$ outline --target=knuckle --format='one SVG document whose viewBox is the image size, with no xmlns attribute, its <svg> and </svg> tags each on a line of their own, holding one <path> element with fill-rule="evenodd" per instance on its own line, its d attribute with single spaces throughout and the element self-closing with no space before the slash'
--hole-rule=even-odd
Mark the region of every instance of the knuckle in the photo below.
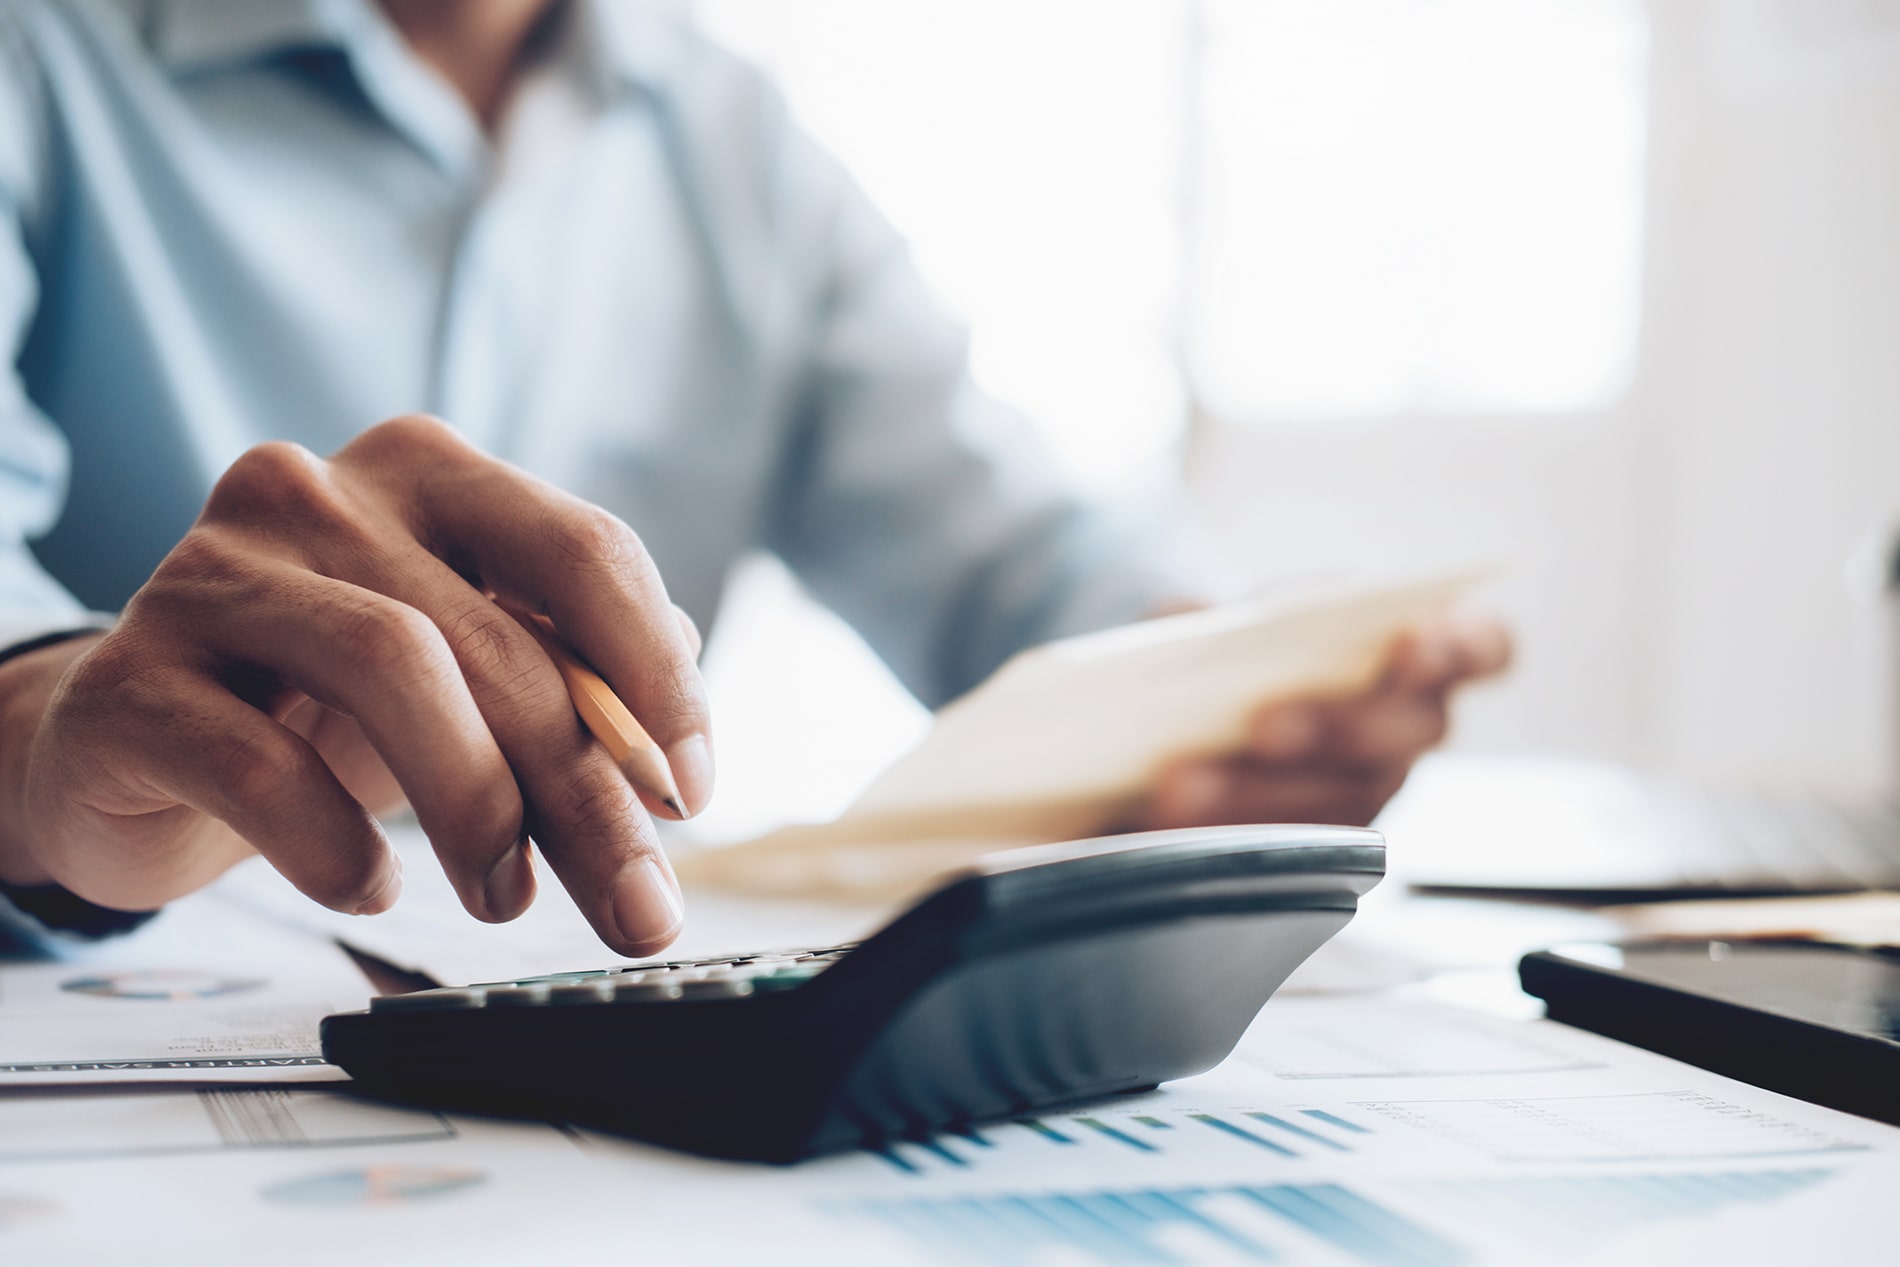
<svg viewBox="0 0 1900 1267">
<path fill-rule="evenodd" d="M 632 840 L 636 835 L 642 812 L 625 780 L 610 770 L 590 770 L 583 767 L 582 772 L 570 779 L 559 798 L 560 820 L 575 841 Z"/>
<path fill-rule="evenodd" d="M 664 677 L 659 689 L 641 701 L 640 718 L 643 725 L 657 737 L 682 735 L 703 728 L 708 714 L 708 706 L 703 686 L 696 670 L 689 663 Z"/>
<path fill-rule="evenodd" d="M 266 584 L 256 560 L 245 559 L 243 551 L 216 531 L 198 527 L 165 557 L 145 584 L 129 600 L 109 641 L 114 656 L 131 655 L 135 649 L 151 659 L 189 659 L 217 628 L 224 612 L 258 603 Z"/>
<path fill-rule="evenodd" d="M 356 457 L 374 462 L 399 454 L 440 454 L 452 449 L 459 450 L 465 447 L 465 442 L 450 424 L 432 415 L 417 413 L 397 416 L 378 423 L 359 434 L 338 457 Z"/>
<path fill-rule="evenodd" d="M 250 572 L 244 549 L 217 527 L 200 524 L 193 527 L 163 559 L 129 606 L 128 613 L 143 601 L 149 606 L 153 595 L 170 601 L 182 591 L 195 592 L 204 586 L 230 584 Z"/>
<path fill-rule="evenodd" d="M 205 517 L 211 520 L 245 520 L 327 508 L 331 500 L 328 464 L 304 447 L 288 441 L 273 441 L 255 446 L 240 455 L 217 481 L 207 502 Z"/>
<path fill-rule="evenodd" d="M 420 611 L 398 601 L 364 591 L 361 595 L 339 603 L 328 634 L 333 650 L 373 675 L 437 676 L 449 660 L 446 645 L 432 622 Z"/>
<path fill-rule="evenodd" d="M 628 525 L 607 511 L 589 505 L 561 518 L 556 530 L 555 543 L 565 563 L 577 568 L 603 572 L 629 590 L 641 586 L 654 574 L 654 566 L 641 540 Z"/>
<path fill-rule="evenodd" d="M 487 843 L 496 858 L 516 846 L 522 836 L 525 808 L 518 789 L 505 765 L 492 777 L 479 780 L 465 811 L 473 839 Z"/>
<path fill-rule="evenodd" d="M 306 774 L 306 763 L 287 738 L 277 738 L 268 731 L 260 729 L 247 735 L 228 737 L 223 751 L 217 754 L 211 763 L 216 772 L 216 785 L 230 804 L 252 806 L 273 804 L 281 800 L 287 791 L 302 781 Z"/>
</svg>

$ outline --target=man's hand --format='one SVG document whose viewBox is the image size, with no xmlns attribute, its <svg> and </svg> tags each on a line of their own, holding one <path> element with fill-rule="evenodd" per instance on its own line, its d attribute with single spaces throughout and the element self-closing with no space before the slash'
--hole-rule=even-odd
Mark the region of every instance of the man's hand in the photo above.
<svg viewBox="0 0 1900 1267">
<path fill-rule="evenodd" d="M 255 850 L 304 892 L 330 908 L 367 914 L 388 908 L 400 889 L 399 864 L 372 813 L 409 801 L 467 910 L 491 922 L 515 918 L 534 898 L 530 835 L 606 944 L 629 956 L 653 952 L 674 938 L 683 915 L 677 885 L 639 800 L 604 749 L 584 731 L 553 663 L 493 598 L 545 615 L 614 688 L 666 753 L 689 812 L 706 804 L 713 779 L 696 632 L 669 601 L 649 555 L 620 520 L 484 455 L 434 419 L 405 417 L 369 430 L 327 462 L 287 443 L 248 451 L 219 482 L 198 522 L 131 601 L 112 633 L 36 651 L 0 667 L 0 880 L 58 884 L 102 906 L 147 910 L 200 887 Z"/>
<path fill-rule="evenodd" d="M 1466 682 L 1500 672 L 1511 658 L 1510 639 L 1502 624 L 1474 618 L 1447 618 L 1413 630 L 1396 643 L 1378 683 L 1361 694 L 1287 701 L 1264 707 L 1255 717 L 1248 749 L 1222 758 L 1181 761 L 1164 772 L 1149 799 L 1141 827 L 1158 828 L 1234 823 L 1307 822 L 1363 826 L 1369 823 L 1402 784 L 1416 758 L 1445 737 L 1451 692 Z"/>
</svg>

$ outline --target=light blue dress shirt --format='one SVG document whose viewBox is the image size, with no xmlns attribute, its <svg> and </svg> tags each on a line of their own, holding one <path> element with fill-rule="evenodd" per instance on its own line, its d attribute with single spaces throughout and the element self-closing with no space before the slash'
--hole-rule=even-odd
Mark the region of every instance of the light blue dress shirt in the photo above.
<svg viewBox="0 0 1900 1267">
<path fill-rule="evenodd" d="M 1128 620 L 1181 583 L 1179 548 L 1146 525 L 1109 516 L 1065 496 L 1015 420 L 971 387 L 962 333 L 923 288 L 901 241 L 839 167 L 800 133 L 757 73 L 643 0 L 578 0 L 546 57 L 582 117 L 551 154 L 498 152 L 451 89 L 414 58 L 372 0 L 0 0 L 0 340 L 12 372 L 0 376 L 0 626 L 15 639 L 121 605 L 186 529 L 219 473 L 247 446 L 281 437 L 327 454 L 373 421 L 408 411 L 436 412 L 487 449 L 621 515 L 647 542 L 675 600 L 708 627 L 730 562 L 752 548 L 772 549 L 859 630 L 926 703 L 951 698 L 1026 643 Z"/>
</svg>

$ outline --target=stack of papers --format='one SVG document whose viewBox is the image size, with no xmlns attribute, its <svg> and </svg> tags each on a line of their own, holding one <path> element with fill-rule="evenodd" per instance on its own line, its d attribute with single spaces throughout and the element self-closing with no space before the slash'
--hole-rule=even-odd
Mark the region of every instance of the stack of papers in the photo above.
<svg viewBox="0 0 1900 1267">
<path fill-rule="evenodd" d="M 162 1082 L 293 1082 L 341 1080 L 344 1073 L 321 1059 L 317 1027 L 324 1014 L 365 1007 L 371 992 L 361 973 L 334 942 L 311 939 L 209 893 L 181 901 L 139 934 L 72 949 L 58 961 L 0 961 L 0 1087 L 43 1087 L 87 1083 Z"/>
<path fill-rule="evenodd" d="M 680 1264 L 770 1263 L 1104 1267 L 1127 1263 L 1454 1267 L 1485 1264 L 1872 1263 L 1891 1255 L 1890 1195 L 1900 1178 L 1900 1131 L 1783 1098 L 1549 1022 L 1504 1020 L 1414 996 L 1276 999 L 1221 1069 L 1162 1089 L 785 1168 L 692 1158 L 612 1137 L 361 1102 L 330 1088 L 117 1089 L 0 1099 L 0 1238 L 10 1262 L 126 1262 L 152 1255 L 201 1265 L 585 1262 L 607 1254 Z"/>
</svg>

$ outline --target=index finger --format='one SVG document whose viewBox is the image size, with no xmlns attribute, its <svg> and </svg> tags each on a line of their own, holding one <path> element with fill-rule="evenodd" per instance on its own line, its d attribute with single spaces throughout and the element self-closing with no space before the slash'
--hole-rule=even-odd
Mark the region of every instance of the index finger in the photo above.
<svg viewBox="0 0 1900 1267">
<path fill-rule="evenodd" d="M 373 429 L 338 455 L 336 462 L 361 465 L 386 482 L 396 470 L 411 484 L 403 501 L 419 518 L 416 536 L 472 583 L 515 605 L 549 617 L 564 640 L 601 674 L 665 753 L 688 814 L 700 812 L 711 797 L 713 774 L 709 715 L 695 650 L 679 620 L 652 559 L 630 527 L 611 514 L 480 451 L 438 421 L 416 417 Z M 380 463 L 378 449 L 385 443 L 430 450 L 433 463 Z"/>
</svg>

